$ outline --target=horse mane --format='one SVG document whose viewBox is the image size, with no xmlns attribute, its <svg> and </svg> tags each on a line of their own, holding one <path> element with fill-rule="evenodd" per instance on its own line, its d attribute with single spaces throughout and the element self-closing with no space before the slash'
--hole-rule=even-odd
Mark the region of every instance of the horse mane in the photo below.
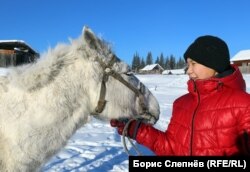
<svg viewBox="0 0 250 172">
<path fill-rule="evenodd" d="M 75 52 L 78 47 L 77 46 L 77 41 L 70 42 L 76 46 L 72 46 L 65 44 L 60 43 L 53 49 L 49 48 L 47 52 L 43 53 L 39 59 L 36 62 L 20 66 L 14 67 L 9 68 L 9 73 L 5 79 L 4 78 L 0 79 L 0 85 L 2 80 L 4 86 L 7 82 L 13 86 L 26 91 L 34 91 L 40 89 L 44 86 L 50 83 L 58 76 L 62 69 L 63 68 L 73 63 L 77 59 L 77 55 L 73 57 L 71 54 Z M 73 49 L 76 48 L 75 50 Z"/>
<path fill-rule="evenodd" d="M 44 53 L 41 56 L 36 62 L 15 67 L 10 67 L 8 75 L 5 77 L 0 77 L 0 86 L 2 91 L 6 91 L 6 85 L 8 84 L 19 89 L 30 92 L 43 88 L 46 85 L 52 82 L 60 73 L 62 69 L 73 63 L 81 57 L 85 59 L 89 58 L 93 61 L 95 61 L 98 53 L 99 58 L 101 54 L 101 56 L 106 57 L 110 54 L 112 54 L 111 49 L 111 44 L 103 39 L 94 37 L 93 36 L 90 31 L 82 35 L 77 39 L 69 39 L 69 44 L 64 43 L 60 43 L 55 46 L 55 48 L 50 48 Z M 101 60 L 106 64 L 110 59 L 108 58 L 102 58 Z M 75 55 L 80 54 L 80 56 Z"/>
</svg>

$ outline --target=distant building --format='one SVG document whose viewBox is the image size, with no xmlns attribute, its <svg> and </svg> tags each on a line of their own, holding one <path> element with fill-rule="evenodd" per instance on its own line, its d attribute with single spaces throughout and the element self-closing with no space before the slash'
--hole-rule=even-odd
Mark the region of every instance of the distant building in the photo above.
<svg viewBox="0 0 250 172">
<path fill-rule="evenodd" d="M 160 74 L 165 70 L 158 64 L 150 64 L 152 65 L 147 65 L 142 69 L 139 70 L 139 73 L 142 74 Z"/>
<path fill-rule="evenodd" d="M 241 50 L 243 51 L 239 51 L 236 55 L 232 57 L 230 61 L 232 62 L 230 63 L 237 65 L 243 74 L 244 73 L 250 73 L 250 50 Z"/>
<path fill-rule="evenodd" d="M 24 41 L 20 40 L 0 40 L 0 67 L 16 66 L 24 64 L 33 62 L 39 58 L 39 54 L 34 50 L 27 44 Z"/>
</svg>

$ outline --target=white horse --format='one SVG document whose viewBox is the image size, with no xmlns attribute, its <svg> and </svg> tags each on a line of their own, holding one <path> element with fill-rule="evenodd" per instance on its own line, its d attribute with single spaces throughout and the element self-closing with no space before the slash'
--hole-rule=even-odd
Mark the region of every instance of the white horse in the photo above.
<svg viewBox="0 0 250 172">
<path fill-rule="evenodd" d="M 136 77 L 132 75 L 127 65 L 119 60 L 111 51 L 110 47 L 102 40 L 95 36 L 93 32 L 89 28 L 84 27 L 82 35 L 77 39 L 71 41 L 70 45 L 59 45 L 45 53 L 36 63 L 13 68 L 9 72 L 6 76 L 0 77 L 0 172 L 22 172 L 39 171 L 40 167 L 53 155 L 59 151 L 66 143 L 69 138 L 74 134 L 76 130 L 88 122 L 88 118 L 91 114 L 101 119 L 122 118 L 130 118 L 138 114 L 147 119 L 152 124 L 158 120 L 159 116 L 159 105 L 157 101 L 150 91 L 142 85 Z"/>
</svg>

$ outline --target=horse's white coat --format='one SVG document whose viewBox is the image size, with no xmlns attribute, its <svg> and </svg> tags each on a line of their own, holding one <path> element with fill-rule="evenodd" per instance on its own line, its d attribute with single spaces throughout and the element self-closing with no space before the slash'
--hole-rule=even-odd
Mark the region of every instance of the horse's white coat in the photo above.
<svg viewBox="0 0 250 172">
<path fill-rule="evenodd" d="M 40 167 L 44 163 L 62 147 L 66 144 L 66 142 L 75 132 L 80 127 L 87 122 L 90 114 L 95 108 L 99 99 L 100 87 L 103 71 L 96 59 L 97 58 L 101 59 L 104 63 L 108 63 L 111 58 L 112 54 L 108 46 L 95 36 L 91 30 L 85 27 L 82 35 L 77 40 L 72 40 L 70 45 L 59 45 L 54 49 L 48 50 L 36 63 L 10 69 L 8 75 L 0 77 L 0 172 L 22 172 L 39 171 Z M 130 117 L 141 112 L 137 98 L 134 93 L 118 81 L 110 76 L 107 85 L 107 92 L 106 96 L 107 104 L 103 112 L 98 117 L 102 119 L 106 119 L 126 117 Z M 139 81 L 133 76 L 128 76 L 124 74 L 129 70 L 128 65 L 122 62 L 117 62 L 113 65 L 113 69 L 120 74 L 130 83 L 136 87 Z M 145 100 L 150 111 L 158 120 L 159 111 L 159 107 L 158 103 L 152 94 L 146 89 L 145 96 Z"/>
</svg>

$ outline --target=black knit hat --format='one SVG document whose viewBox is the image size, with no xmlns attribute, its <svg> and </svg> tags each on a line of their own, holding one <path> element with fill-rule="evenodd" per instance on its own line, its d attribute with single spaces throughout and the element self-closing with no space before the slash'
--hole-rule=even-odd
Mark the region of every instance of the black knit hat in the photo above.
<svg viewBox="0 0 250 172">
<path fill-rule="evenodd" d="M 187 58 L 189 58 L 203 65 L 213 69 L 219 73 L 221 73 L 230 68 L 230 57 L 228 47 L 226 43 L 221 39 L 217 37 L 208 35 L 204 36 L 202 36 L 197 38 L 188 48 L 184 54 L 184 57 L 187 62 Z"/>
</svg>

